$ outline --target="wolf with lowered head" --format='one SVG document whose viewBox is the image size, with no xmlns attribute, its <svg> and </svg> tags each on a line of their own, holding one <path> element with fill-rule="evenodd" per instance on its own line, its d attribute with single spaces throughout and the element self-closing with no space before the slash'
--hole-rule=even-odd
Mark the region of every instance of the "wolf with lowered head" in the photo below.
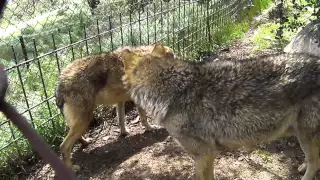
<svg viewBox="0 0 320 180">
<path fill-rule="evenodd" d="M 152 52 L 154 45 L 146 45 L 148 46 L 127 47 L 121 47 L 114 51 L 110 52 L 106 52 L 96 55 L 89 56 L 84 58 L 75 60 L 62 70 L 59 77 L 56 89 L 56 105 L 60 108 L 70 130 L 60 146 L 61 152 L 65 163 L 76 171 L 78 171 L 80 167 L 72 164 L 70 156 L 74 144 L 78 140 L 84 145 L 86 145 L 90 142 L 82 137 L 93 118 L 93 111 L 96 106 L 101 104 L 108 105 L 116 104 L 117 116 L 119 121 L 120 133 L 123 136 L 128 134 L 128 133 L 125 127 L 125 114 L 124 103 L 127 101 L 132 101 L 130 97 L 125 90 L 121 79 L 124 73 L 123 68 L 122 55 L 123 49 L 128 49 L 140 55 L 148 54 Z M 147 131 L 152 129 L 147 120 L 146 112 L 142 108 L 138 106 L 138 110 L 141 122 Z M 168 47 L 165 47 L 166 51 L 165 55 L 174 57 L 174 53 L 172 49 Z"/>
<path fill-rule="evenodd" d="M 213 161 L 221 150 L 245 147 L 251 147 L 259 143 L 274 140 L 281 137 L 292 135 L 296 136 L 305 155 L 305 161 L 297 170 L 306 172 L 301 180 L 313 180 L 320 165 L 319 151 L 320 123 L 320 58 L 304 54 L 287 54 L 281 53 L 238 61 L 218 61 L 208 66 L 191 63 L 182 60 L 165 57 L 165 49 L 161 44 L 157 44 L 151 54 L 141 56 L 127 50 L 123 53 L 125 74 L 122 79 L 125 86 L 134 102 L 150 113 L 159 125 L 167 129 L 169 133 L 195 160 L 196 180 L 213 180 Z"/>
</svg>

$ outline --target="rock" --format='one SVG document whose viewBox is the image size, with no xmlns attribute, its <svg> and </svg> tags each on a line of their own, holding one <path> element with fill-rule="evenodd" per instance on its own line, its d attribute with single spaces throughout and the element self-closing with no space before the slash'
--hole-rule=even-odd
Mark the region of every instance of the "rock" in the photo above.
<svg viewBox="0 0 320 180">
<path fill-rule="evenodd" d="M 308 53 L 312 55 L 319 56 L 320 58 L 320 20 L 318 20 L 308 24 L 301 30 L 297 33 L 297 34 L 286 47 L 285 46 L 284 52 L 290 53 L 301 52 Z"/>
</svg>

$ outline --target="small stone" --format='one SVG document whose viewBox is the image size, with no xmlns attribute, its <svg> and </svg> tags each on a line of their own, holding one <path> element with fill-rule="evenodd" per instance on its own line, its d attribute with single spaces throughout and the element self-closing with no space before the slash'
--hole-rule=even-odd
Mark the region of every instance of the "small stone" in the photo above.
<svg viewBox="0 0 320 180">
<path fill-rule="evenodd" d="M 241 161 L 245 158 L 242 156 L 241 156 L 237 159 L 240 161 Z"/>
</svg>

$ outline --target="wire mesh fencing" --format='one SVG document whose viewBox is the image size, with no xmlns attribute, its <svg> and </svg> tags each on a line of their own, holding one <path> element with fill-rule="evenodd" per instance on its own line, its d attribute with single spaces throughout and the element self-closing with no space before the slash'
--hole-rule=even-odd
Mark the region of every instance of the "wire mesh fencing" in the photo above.
<svg viewBox="0 0 320 180">
<path fill-rule="evenodd" d="M 15 106 L 22 115 L 26 117 L 37 131 L 52 143 L 61 141 L 61 137 L 65 131 L 64 122 L 55 104 L 54 93 L 57 78 L 62 68 L 75 59 L 107 51 L 111 51 L 121 46 L 129 45 L 133 46 L 151 44 L 159 42 L 171 47 L 179 56 L 194 57 L 198 51 L 202 51 L 212 44 L 212 34 L 217 30 L 241 18 L 243 13 L 246 13 L 252 4 L 251 0 L 127 0 L 14 0 L 10 0 L 4 13 L 3 18 L 0 22 L 0 63 L 5 64 L 10 81 L 10 85 L 7 100 Z M 0 165 L 7 166 L 7 161 L 15 161 L 29 152 L 30 147 L 19 131 L 14 127 L 0 113 Z"/>
</svg>

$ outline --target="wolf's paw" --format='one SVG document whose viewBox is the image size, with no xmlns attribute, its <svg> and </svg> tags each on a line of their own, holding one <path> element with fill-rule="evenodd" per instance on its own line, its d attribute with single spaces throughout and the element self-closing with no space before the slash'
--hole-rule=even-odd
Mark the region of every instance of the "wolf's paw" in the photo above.
<svg viewBox="0 0 320 180">
<path fill-rule="evenodd" d="M 304 173 L 305 172 L 307 168 L 307 164 L 305 162 L 299 166 L 298 169 L 299 173 Z"/>
</svg>

